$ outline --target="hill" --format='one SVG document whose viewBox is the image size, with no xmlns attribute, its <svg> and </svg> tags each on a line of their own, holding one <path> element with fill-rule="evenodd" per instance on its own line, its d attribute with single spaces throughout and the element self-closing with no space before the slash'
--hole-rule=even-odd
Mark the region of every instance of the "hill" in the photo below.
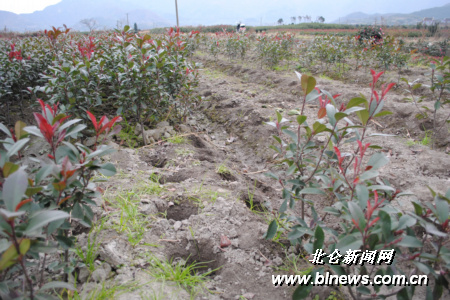
<svg viewBox="0 0 450 300">
<path fill-rule="evenodd" d="M 418 11 L 408 14 L 402 14 L 398 13 L 394 14 L 367 14 L 360 12 L 352 13 L 338 19 L 334 21 L 334 23 L 355 24 L 379 24 L 381 23 L 387 25 L 414 25 L 422 21 L 426 17 L 431 17 L 437 20 L 441 20 L 450 17 L 450 4 L 448 4 L 443 6 L 426 9 Z"/>
</svg>

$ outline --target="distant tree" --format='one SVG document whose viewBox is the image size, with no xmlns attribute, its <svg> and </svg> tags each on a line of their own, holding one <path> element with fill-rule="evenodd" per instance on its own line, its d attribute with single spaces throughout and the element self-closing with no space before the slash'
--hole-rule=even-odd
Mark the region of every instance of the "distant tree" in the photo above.
<svg viewBox="0 0 450 300">
<path fill-rule="evenodd" d="M 138 27 L 136 23 L 134 23 L 134 32 L 137 33 L 138 33 L 139 29 L 138 31 Z"/>
<path fill-rule="evenodd" d="M 83 19 L 79 22 L 84 25 L 88 28 L 90 32 L 94 31 L 98 26 L 97 21 L 93 18 L 89 18 L 91 19 Z"/>
<path fill-rule="evenodd" d="M 325 22 L 325 18 L 323 16 L 319 16 L 318 19 L 318 20 L 320 23 L 324 23 Z"/>
<path fill-rule="evenodd" d="M 295 16 L 291 17 L 292 24 L 293 23 L 297 22 L 296 21 L 296 17 Z"/>
<path fill-rule="evenodd" d="M 282 25 L 284 21 L 283 20 L 281 17 L 278 21 L 278 24 L 281 25 Z"/>
<path fill-rule="evenodd" d="M 298 16 L 298 20 L 300 24 L 302 20 L 302 16 Z"/>
</svg>

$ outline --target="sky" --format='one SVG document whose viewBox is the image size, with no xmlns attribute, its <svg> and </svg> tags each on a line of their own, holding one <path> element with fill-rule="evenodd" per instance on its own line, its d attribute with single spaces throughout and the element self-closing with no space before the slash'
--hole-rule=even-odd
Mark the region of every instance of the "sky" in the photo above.
<svg viewBox="0 0 450 300">
<path fill-rule="evenodd" d="M 0 3 L 0 10 L 9 11 L 17 14 L 26 13 L 31 13 L 38 10 L 42 10 L 46 7 L 57 3 L 62 0 L 2 0 Z"/>
<path fill-rule="evenodd" d="M 221 5 L 225 3 L 231 8 L 250 14 L 261 11 L 265 8 L 276 9 L 288 8 L 298 11 L 303 11 L 313 17 L 321 15 L 325 17 L 327 21 L 350 13 L 359 11 L 370 14 L 375 13 L 408 13 L 419 10 L 432 7 L 441 6 L 450 3 L 450 0 L 379 0 L 375 1 L 371 0 L 317 0 L 313 1 L 309 0 L 207 0 L 178 0 L 178 5 L 181 9 L 183 6 L 210 5 L 216 4 Z M 60 0 L 0 0 L 0 10 L 10 11 L 18 14 L 23 13 L 30 13 L 37 10 L 42 10 L 46 7 L 62 1 Z M 173 10 L 174 6 L 170 0 L 165 0 L 168 9 Z M 161 0 L 141 0 L 149 5 L 156 1 L 161 5 Z"/>
</svg>

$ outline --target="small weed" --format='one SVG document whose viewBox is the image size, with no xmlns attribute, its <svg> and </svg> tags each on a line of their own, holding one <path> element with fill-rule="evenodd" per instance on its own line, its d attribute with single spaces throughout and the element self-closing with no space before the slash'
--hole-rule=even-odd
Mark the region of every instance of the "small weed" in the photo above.
<svg viewBox="0 0 450 300">
<path fill-rule="evenodd" d="M 71 291 L 64 290 L 63 294 L 58 296 L 59 299 L 76 300 L 88 299 L 105 300 L 113 299 L 122 294 L 133 290 L 137 288 L 137 284 L 115 285 L 111 285 L 106 286 L 104 281 L 101 287 L 101 289 L 98 287 L 92 290 L 86 295 L 81 294 L 77 290 Z M 67 295 L 63 297 L 64 293 Z M 76 287 L 76 281 L 75 283 L 75 289 Z"/>
<path fill-rule="evenodd" d="M 324 74 L 321 74 L 319 77 L 322 79 L 328 80 L 332 80 L 332 78 Z"/>
<path fill-rule="evenodd" d="M 429 146 L 431 143 L 431 139 L 428 135 L 429 133 L 430 132 L 426 131 L 425 135 L 422 140 L 419 141 L 409 140 L 406 142 L 408 146 L 419 145 L 425 146 Z"/>
<path fill-rule="evenodd" d="M 119 192 L 111 198 L 111 196 L 106 195 L 105 198 L 112 206 L 118 209 L 118 211 L 115 215 L 120 214 L 119 219 L 114 221 L 113 228 L 118 232 L 124 232 L 127 234 L 129 242 L 134 246 L 139 244 L 149 224 L 148 216 L 141 214 L 139 210 L 139 204 L 140 200 L 143 195 L 157 195 L 164 189 L 158 182 L 158 176 L 151 174 L 151 181 L 145 180 L 141 181 L 133 187 L 131 191 L 123 190 Z"/>
<path fill-rule="evenodd" d="M 97 232 L 102 230 L 103 228 L 104 221 L 103 221 L 98 229 L 94 227 L 89 233 L 87 238 L 87 242 L 86 249 L 81 248 L 83 247 L 77 246 L 73 251 L 88 268 L 91 273 L 95 270 L 95 260 L 98 255 L 98 249 L 100 245 L 96 240 L 97 238 Z"/>
<path fill-rule="evenodd" d="M 205 267 L 205 263 L 195 263 L 188 265 L 184 261 L 177 262 L 173 262 L 173 260 L 167 261 L 162 261 L 155 257 L 151 257 L 149 261 L 151 265 L 151 269 L 150 274 L 155 278 L 166 281 L 174 281 L 181 287 L 185 288 L 193 296 L 198 294 L 199 292 L 206 291 L 211 292 L 207 288 L 205 284 L 208 275 L 218 270 L 218 269 L 208 271 L 201 274 L 197 270 Z"/>
<path fill-rule="evenodd" d="M 172 136 L 168 138 L 167 137 L 167 142 L 174 144 L 182 144 L 186 143 L 187 140 L 186 139 L 184 136 L 177 135 L 173 135 L 175 136 Z"/>
<path fill-rule="evenodd" d="M 310 264 L 308 260 L 304 257 L 300 255 L 291 255 L 291 257 L 288 256 L 284 261 L 282 265 L 277 268 L 277 270 L 282 271 L 289 274 L 296 275 L 305 275 L 309 273 L 313 268 Z M 306 268 L 302 268 L 305 267 L 306 265 Z"/>
<path fill-rule="evenodd" d="M 124 142 L 127 146 L 134 149 L 138 144 L 137 139 L 138 141 L 138 136 L 134 134 L 134 129 L 126 119 L 124 115 L 123 117 L 123 122 L 119 123 L 122 127 L 122 129 L 118 134 L 119 139 Z"/>
<path fill-rule="evenodd" d="M 188 149 L 182 148 L 184 149 L 175 149 L 175 153 L 179 156 L 186 157 L 191 155 L 195 152 L 193 151 Z"/>
<path fill-rule="evenodd" d="M 192 162 L 192 166 L 200 166 L 201 165 L 201 161 L 197 160 L 195 160 Z"/>
<path fill-rule="evenodd" d="M 223 163 L 219 165 L 216 169 L 216 173 L 222 175 L 231 175 L 231 171 L 226 167 L 225 163 Z"/>
</svg>

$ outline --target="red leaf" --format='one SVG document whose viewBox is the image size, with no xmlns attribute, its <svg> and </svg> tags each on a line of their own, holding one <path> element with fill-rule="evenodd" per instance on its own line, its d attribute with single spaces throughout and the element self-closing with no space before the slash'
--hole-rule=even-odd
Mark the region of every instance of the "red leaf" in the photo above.
<svg viewBox="0 0 450 300">
<path fill-rule="evenodd" d="M 327 108 L 321 107 L 318 112 L 318 118 L 320 119 L 326 116 L 326 109 Z"/>
<path fill-rule="evenodd" d="M 395 83 L 391 83 L 383 90 L 382 91 L 382 98 L 384 98 L 384 97 L 389 91 L 394 85 L 395 87 Z"/>
<path fill-rule="evenodd" d="M 359 226 L 357 222 L 353 219 L 352 220 L 352 221 L 357 229 L 359 229 Z"/>
<path fill-rule="evenodd" d="M 105 125 L 102 127 L 98 133 L 99 134 L 100 134 L 107 129 L 109 130 L 110 129 L 114 126 L 115 122 L 119 122 L 123 119 L 119 116 L 117 116 L 115 117 Z"/>
<path fill-rule="evenodd" d="M 64 181 L 59 181 L 61 182 L 53 183 L 53 187 L 59 192 L 62 192 L 66 187 L 66 182 Z"/>
<path fill-rule="evenodd" d="M 376 217 L 369 225 L 369 227 L 373 226 L 380 218 L 381 217 Z"/>
<path fill-rule="evenodd" d="M 30 198 L 28 199 L 22 200 L 16 207 L 15 211 L 17 212 L 21 207 L 27 203 L 31 202 L 33 200 Z"/>
<path fill-rule="evenodd" d="M 42 115 L 38 113 L 34 113 L 35 118 L 39 126 L 41 133 L 42 133 L 49 144 L 52 144 L 52 139 L 54 134 L 53 129 L 53 128 Z"/>
<path fill-rule="evenodd" d="M 88 111 L 86 111 L 92 122 L 97 133 L 98 130 L 97 125 L 98 127 L 97 122 L 95 116 L 90 112 Z"/>
<path fill-rule="evenodd" d="M 68 196 L 64 198 L 59 201 L 58 205 L 60 205 L 64 203 L 66 201 L 72 197 L 70 196 Z"/>
</svg>

